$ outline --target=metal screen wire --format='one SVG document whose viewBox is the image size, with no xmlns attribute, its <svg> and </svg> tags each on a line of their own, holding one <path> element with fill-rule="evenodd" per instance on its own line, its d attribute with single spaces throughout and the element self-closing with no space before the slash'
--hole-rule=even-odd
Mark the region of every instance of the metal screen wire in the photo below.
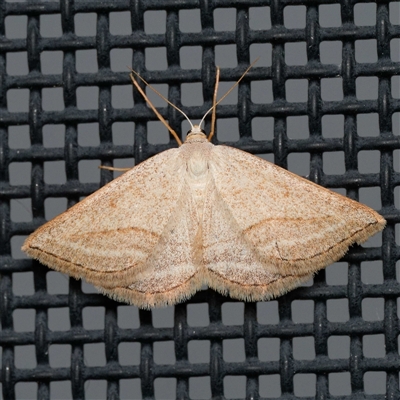
<svg viewBox="0 0 400 400">
<path fill-rule="evenodd" d="M 187 1 L 151 0 L 75 1 L 0 1 L 0 237 L 0 360 L 0 391 L 3 399 L 127 399 L 212 398 L 399 399 L 399 325 L 397 301 L 400 291 L 398 274 L 400 234 L 400 87 L 400 2 L 334 1 L 315 2 L 243 0 Z M 117 176 L 114 172 L 97 169 L 100 164 L 128 168 L 165 149 L 178 146 L 130 83 L 128 66 L 136 70 L 196 122 L 211 105 L 216 65 L 221 67 L 220 97 L 258 56 L 259 60 L 235 91 L 218 107 L 216 143 L 226 143 L 259 156 L 378 210 L 389 221 L 386 229 L 361 246 L 352 247 L 345 258 L 317 274 L 311 282 L 271 302 L 243 303 L 205 289 L 178 306 L 146 311 L 112 301 L 87 284 L 50 270 L 25 256 L 19 248 L 29 233 Z M 150 97 L 178 134 L 190 129 L 182 116 L 148 91 Z"/>
</svg>

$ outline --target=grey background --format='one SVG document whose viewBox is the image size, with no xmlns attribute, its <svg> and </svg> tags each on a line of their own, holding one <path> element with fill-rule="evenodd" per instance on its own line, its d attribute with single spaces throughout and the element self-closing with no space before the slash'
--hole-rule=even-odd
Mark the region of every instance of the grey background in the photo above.
<svg viewBox="0 0 400 400">
<path fill-rule="evenodd" d="M 111 54 L 112 70 L 127 72 L 126 85 L 112 88 L 112 103 L 114 108 L 131 108 L 133 104 L 132 87 L 129 80 L 127 67 L 131 65 L 133 49 L 112 49 Z M 222 308 L 223 323 L 227 325 L 243 325 L 244 303 L 227 301 Z M 8 110 L 15 112 L 28 112 L 29 91 L 25 89 L 12 89 L 7 92 Z M 226 361 L 236 362 L 245 361 L 244 339 L 223 340 L 223 354 Z M 7 73 L 11 75 L 24 75 L 28 73 L 27 52 L 7 53 Z M 166 11 L 147 11 L 145 15 L 145 29 L 147 33 L 165 34 Z M 13 314 L 15 330 L 19 332 L 34 331 L 35 309 L 17 309 Z M 307 62 L 306 43 L 287 43 L 285 49 L 285 58 L 288 65 L 303 65 Z M 329 358 L 349 358 L 350 338 L 345 336 L 331 336 L 328 342 Z M 57 14 L 40 16 L 40 32 L 42 36 L 58 38 L 61 34 L 61 17 Z M 9 169 L 11 185 L 30 185 L 31 163 L 11 163 Z M 34 293 L 33 272 L 13 273 L 13 290 L 16 295 L 30 295 Z M 71 345 L 51 345 L 49 352 L 51 367 L 70 367 Z M 376 40 L 358 40 L 356 44 L 356 61 L 368 63 L 377 61 Z M 9 128 L 9 144 L 11 148 L 20 149 L 30 147 L 29 126 L 15 126 Z M 83 312 L 84 329 L 104 329 L 104 311 L 103 307 L 86 307 Z M 258 347 L 260 361 L 279 361 L 279 339 L 259 339 Z M 11 38 L 26 38 L 27 16 L 9 16 L 6 20 L 6 37 Z M 61 74 L 63 52 L 45 52 L 41 56 L 42 73 L 47 74 Z M 77 36 L 94 36 L 96 32 L 96 14 L 76 14 L 75 23 Z M 264 324 L 275 324 L 279 322 L 277 301 L 257 303 L 258 321 Z M 31 199 L 11 200 L 11 219 L 17 222 L 32 220 Z M 76 51 L 76 70 L 83 73 L 97 71 L 96 50 Z M 110 12 L 110 32 L 117 35 L 131 33 L 129 12 Z M 239 136 L 237 119 L 225 119 L 217 122 L 218 139 L 226 142 L 238 140 Z M 376 3 L 355 5 L 355 21 L 357 25 L 376 25 Z M 214 22 L 216 30 L 235 30 L 236 9 L 215 9 Z M 341 64 L 342 42 L 323 42 L 321 46 L 321 62 L 331 64 Z M 363 350 L 366 357 L 384 357 L 385 351 L 383 335 L 364 336 Z M 365 284 L 383 283 L 382 263 L 378 261 L 362 263 L 362 279 Z M 315 357 L 313 337 L 293 338 L 294 357 L 298 359 L 311 359 Z M 378 136 L 378 114 L 358 115 L 357 128 L 360 136 Z M 64 146 L 64 125 L 47 125 L 43 132 L 45 146 L 51 148 Z M 357 79 L 357 98 L 362 99 L 373 99 L 378 97 L 378 81 L 376 77 Z M 77 92 L 78 108 L 95 110 L 98 106 L 98 88 L 81 87 Z M 35 347 L 31 345 L 15 347 L 15 364 L 21 368 L 36 367 Z M 140 343 L 121 343 L 118 350 L 121 365 L 139 364 Z M 100 143 L 97 123 L 79 125 L 79 146 L 96 146 Z M 363 318 L 370 321 L 383 319 L 384 299 L 365 299 L 362 306 Z M 79 162 L 80 181 L 85 182 L 100 182 L 99 159 Z M 66 181 L 64 161 L 45 162 L 45 182 L 58 184 Z M 285 8 L 285 26 L 292 28 L 305 28 L 305 6 L 290 6 Z M 199 10 L 182 10 L 179 14 L 181 31 L 189 32 L 201 31 Z M 343 152 L 324 153 L 323 165 L 326 174 L 339 174 L 345 172 Z M 292 305 L 293 319 L 299 323 L 313 322 L 313 301 L 294 301 Z M 210 341 L 190 341 L 189 346 L 189 362 L 209 362 Z M 154 347 L 154 361 L 161 364 L 174 364 L 174 342 L 155 342 Z M 271 80 L 251 84 L 251 98 L 253 102 L 268 103 L 273 101 Z M 347 299 L 328 300 L 328 320 L 333 321 L 345 321 L 349 319 Z M 101 366 L 106 364 L 104 344 L 87 344 L 84 349 L 86 365 Z M 315 392 L 315 374 L 296 375 L 294 384 L 296 396 L 313 396 Z M 216 64 L 223 68 L 237 66 L 235 45 L 216 46 Z M 307 80 L 292 80 L 285 83 L 288 101 L 307 101 Z M 386 374 L 382 372 L 368 372 L 365 377 L 365 393 L 374 394 L 385 392 Z M 322 80 L 322 98 L 328 100 L 339 100 L 343 98 L 341 77 Z M 209 325 L 207 304 L 188 305 L 188 323 L 192 326 L 205 326 Z M 257 140 L 273 139 L 273 118 L 255 118 L 253 122 L 253 137 Z M 125 329 L 139 327 L 138 312 L 134 306 L 120 306 L 118 310 L 118 324 Z M 49 88 L 42 91 L 44 110 L 63 110 L 62 88 Z M 113 128 L 113 140 L 116 145 L 133 144 L 133 123 L 114 123 Z M 341 26 L 340 5 L 319 6 L 321 26 Z M 359 168 L 361 173 L 379 172 L 379 151 L 364 151 L 359 153 Z M 181 65 L 185 68 L 201 68 L 202 47 L 183 47 L 181 51 Z M 226 377 L 224 382 L 226 398 L 244 398 L 246 377 Z M 323 117 L 323 136 L 328 137 L 343 137 L 343 115 Z M 331 395 L 350 394 L 350 373 L 332 374 L 329 378 Z M 288 117 L 288 134 L 290 138 L 307 138 L 309 134 L 307 117 Z M 203 102 L 201 84 L 182 84 L 182 104 L 187 105 L 199 105 Z M 305 177 L 309 172 L 310 157 L 308 153 L 289 154 L 288 165 L 290 170 Z M 68 309 L 49 309 L 49 327 L 53 330 L 68 330 L 70 326 Z M 332 285 L 347 284 L 347 263 L 339 262 L 327 267 L 327 283 Z M 167 68 L 165 48 L 146 49 L 146 67 L 151 70 Z M 269 6 L 250 10 L 250 26 L 253 30 L 270 28 Z M 52 271 L 47 274 L 49 293 L 68 294 L 68 278 L 60 273 Z M 280 396 L 279 375 L 260 377 L 260 395 L 267 397 Z M 175 378 L 158 378 L 155 383 L 156 399 L 175 398 Z M 255 44 L 250 47 L 251 60 L 260 57 L 257 66 L 271 66 L 271 44 Z M 194 398 L 211 398 L 209 378 L 192 378 L 189 395 Z M 159 122 L 148 122 L 148 136 L 150 143 L 167 143 L 170 139 L 167 131 Z M 152 310 L 154 327 L 173 327 L 173 307 Z M 360 201 L 377 210 L 381 208 L 379 188 L 362 188 L 360 192 Z M 141 398 L 140 380 L 121 381 L 121 399 Z M 106 381 L 86 382 L 86 399 L 98 399 L 106 397 Z M 49 198 L 46 202 L 46 218 L 50 219 L 67 209 L 67 199 Z M 70 382 L 54 382 L 51 387 L 52 399 L 71 399 Z M 18 383 L 16 389 L 18 399 L 35 399 L 37 383 Z M 26 237 L 16 236 L 12 238 L 12 255 L 16 258 L 26 258 L 19 248 Z M 399 1 L 390 4 L 390 16 L 392 23 L 399 24 Z M 391 42 L 391 56 L 393 61 L 400 61 L 399 39 Z M 115 166 L 134 166 L 134 158 L 114 161 Z M 380 246 L 381 235 L 375 235 L 364 246 Z M 223 103 L 234 105 L 237 101 L 237 89 Z M 155 106 L 165 106 L 163 101 L 147 90 Z M 219 91 L 221 97 L 233 83 L 222 82 Z M 399 135 L 399 113 L 393 119 L 395 134 Z M 400 172 L 400 153 L 397 149 L 394 169 Z M 89 293 L 97 291 L 90 285 L 82 281 L 83 290 Z M 167 97 L 168 85 L 153 85 Z M 392 95 L 399 98 L 399 80 L 396 80 Z M 400 188 L 396 187 L 396 207 L 400 208 Z M 261 157 L 273 162 L 273 154 L 262 154 Z M 189 129 L 188 122 L 183 122 L 183 133 Z M 396 242 L 400 244 L 400 233 L 397 229 Z"/>
</svg>

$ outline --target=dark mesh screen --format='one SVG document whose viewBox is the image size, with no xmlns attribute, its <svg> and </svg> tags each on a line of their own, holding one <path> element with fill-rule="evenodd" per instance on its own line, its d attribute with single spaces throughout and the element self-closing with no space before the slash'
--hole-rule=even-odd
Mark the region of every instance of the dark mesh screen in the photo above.
<svg viewBox="0 0 400 400">
<path fill-rule="evenodd" d="M 142 0 L 1 2 L 0 7 L 0 294 L 1 329 L 0 334 L 0 390 L 4 399 L 61 399 L 212 398 L 399 399 L 399 325 L 397 299 L 400 291 L 397 272 L 400 255 L 400 86 L 400 2 L 334 1 L 317 2 L 244 0 L 188 1 Z M 45 222 L 114 178 L 112 172 L 98 169 L 98 165 L 131 166 L 176 144 L 130 84 L 127 67 L 132 67 L 196 121 L 211 105 L 216 64 L 221 66 L 221 94 L 236 80 L 256 56 L 261 58 L 219 110 L 216 143 L 226 143 L 258 155 L 379 210 L 388 222 L 386 230 L 360 247 L 353 247 L 343 260 L 319 273 L 312 282 L 274 301 L 255 303 L 237 302 L 205 289 L 183 304 L 147 312 L 115 302 L 97 293 L 91 286 L 56 273 L 25 257 L 19 249 L 26 236 Z M 180 114 L 152 96 L 164 117 L 178 133 L 189 129 Z"/>
</svg>

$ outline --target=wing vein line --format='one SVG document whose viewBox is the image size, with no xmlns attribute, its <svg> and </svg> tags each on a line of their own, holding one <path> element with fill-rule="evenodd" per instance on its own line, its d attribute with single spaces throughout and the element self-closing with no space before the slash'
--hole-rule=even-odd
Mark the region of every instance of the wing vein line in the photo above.
<svg viewBox="0 0 400 400">
<path fill-rule="evenodd" d="M 116 272 L 123 272 L 128 270 L 137 266 L 138 264 L 131 265 L 124 268 L 120 269 L 117 271 L 100 271 L 96 269 L 88 267 L 78 263 L 76 263 L 72 261 L 54 254 L 48 251 L 46 251 L 37 246 L 29 246 L 30 249 L 37 250 L 41 252 L 57 259 L 87 270 L 93 271 L 97 273 L 106 274 L 112 274 Z"/>
<path fill-rule="evenodd" d="M 374 223 L 370 223 L 364 227 L 359 229 L 356 231 L 351 235 L 345 238 L 340 241 L 329 247 L 325 250 L 315 254 L 310 257 L 306 258 L 301 258 L 293 259 L 283 258 L 281 255 L 281 259 L 284 261 L 292 262 L 310 260 L 313 258 L 317 257 L 327 252 L 328 252 L 341 244 L 346 241 L 357 235 L 360 232 L 364 230 L 370 226 L 376 225 L 378 223 L 376 222 L 372 222 Z M 278 250 L 278 251 L 280 255 L 279 248 Z"/>
</svg>

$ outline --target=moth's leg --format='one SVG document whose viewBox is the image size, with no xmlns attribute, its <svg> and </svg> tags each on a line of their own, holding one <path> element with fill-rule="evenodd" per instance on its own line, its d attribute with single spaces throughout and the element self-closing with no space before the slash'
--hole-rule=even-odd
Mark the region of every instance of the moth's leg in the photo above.
<svg viewBox="0 0 400 400">
<path fill-rule="evenodd" d="M 128 171 L 133 168 L 126 168 L 112 167 L 100 165 L 98 168 L 112 171 L 124 172 Z"/>
<path fill-rule="evenodd" d="M 213 97 L 213 106 L 211 124 L 211 128 L 208 140 L 210 142 L 215 132 L 216 114 L 216 109 L 217 95 L 219 83 L 220 71 L 220 69 L 217 65 L 215 87 Z"/>
<path fill-rule="evenodd" d="M 140 78 L 144 83 L 150 87 L 170 104 L 172 105 L 172 104 L 153 88 L 134 71 L 132 69 L 132 72 L 130 76 L 132 81 L 132 82 L 142 96 L 159 119 L 166 127 L 173 136 L 177 142 L 180 147 L 182 144 L 182 142 L 177 134 L 169 125 L 166 121 L 157 110 L 135 79 L 134 74 Z"/>
</svg>

